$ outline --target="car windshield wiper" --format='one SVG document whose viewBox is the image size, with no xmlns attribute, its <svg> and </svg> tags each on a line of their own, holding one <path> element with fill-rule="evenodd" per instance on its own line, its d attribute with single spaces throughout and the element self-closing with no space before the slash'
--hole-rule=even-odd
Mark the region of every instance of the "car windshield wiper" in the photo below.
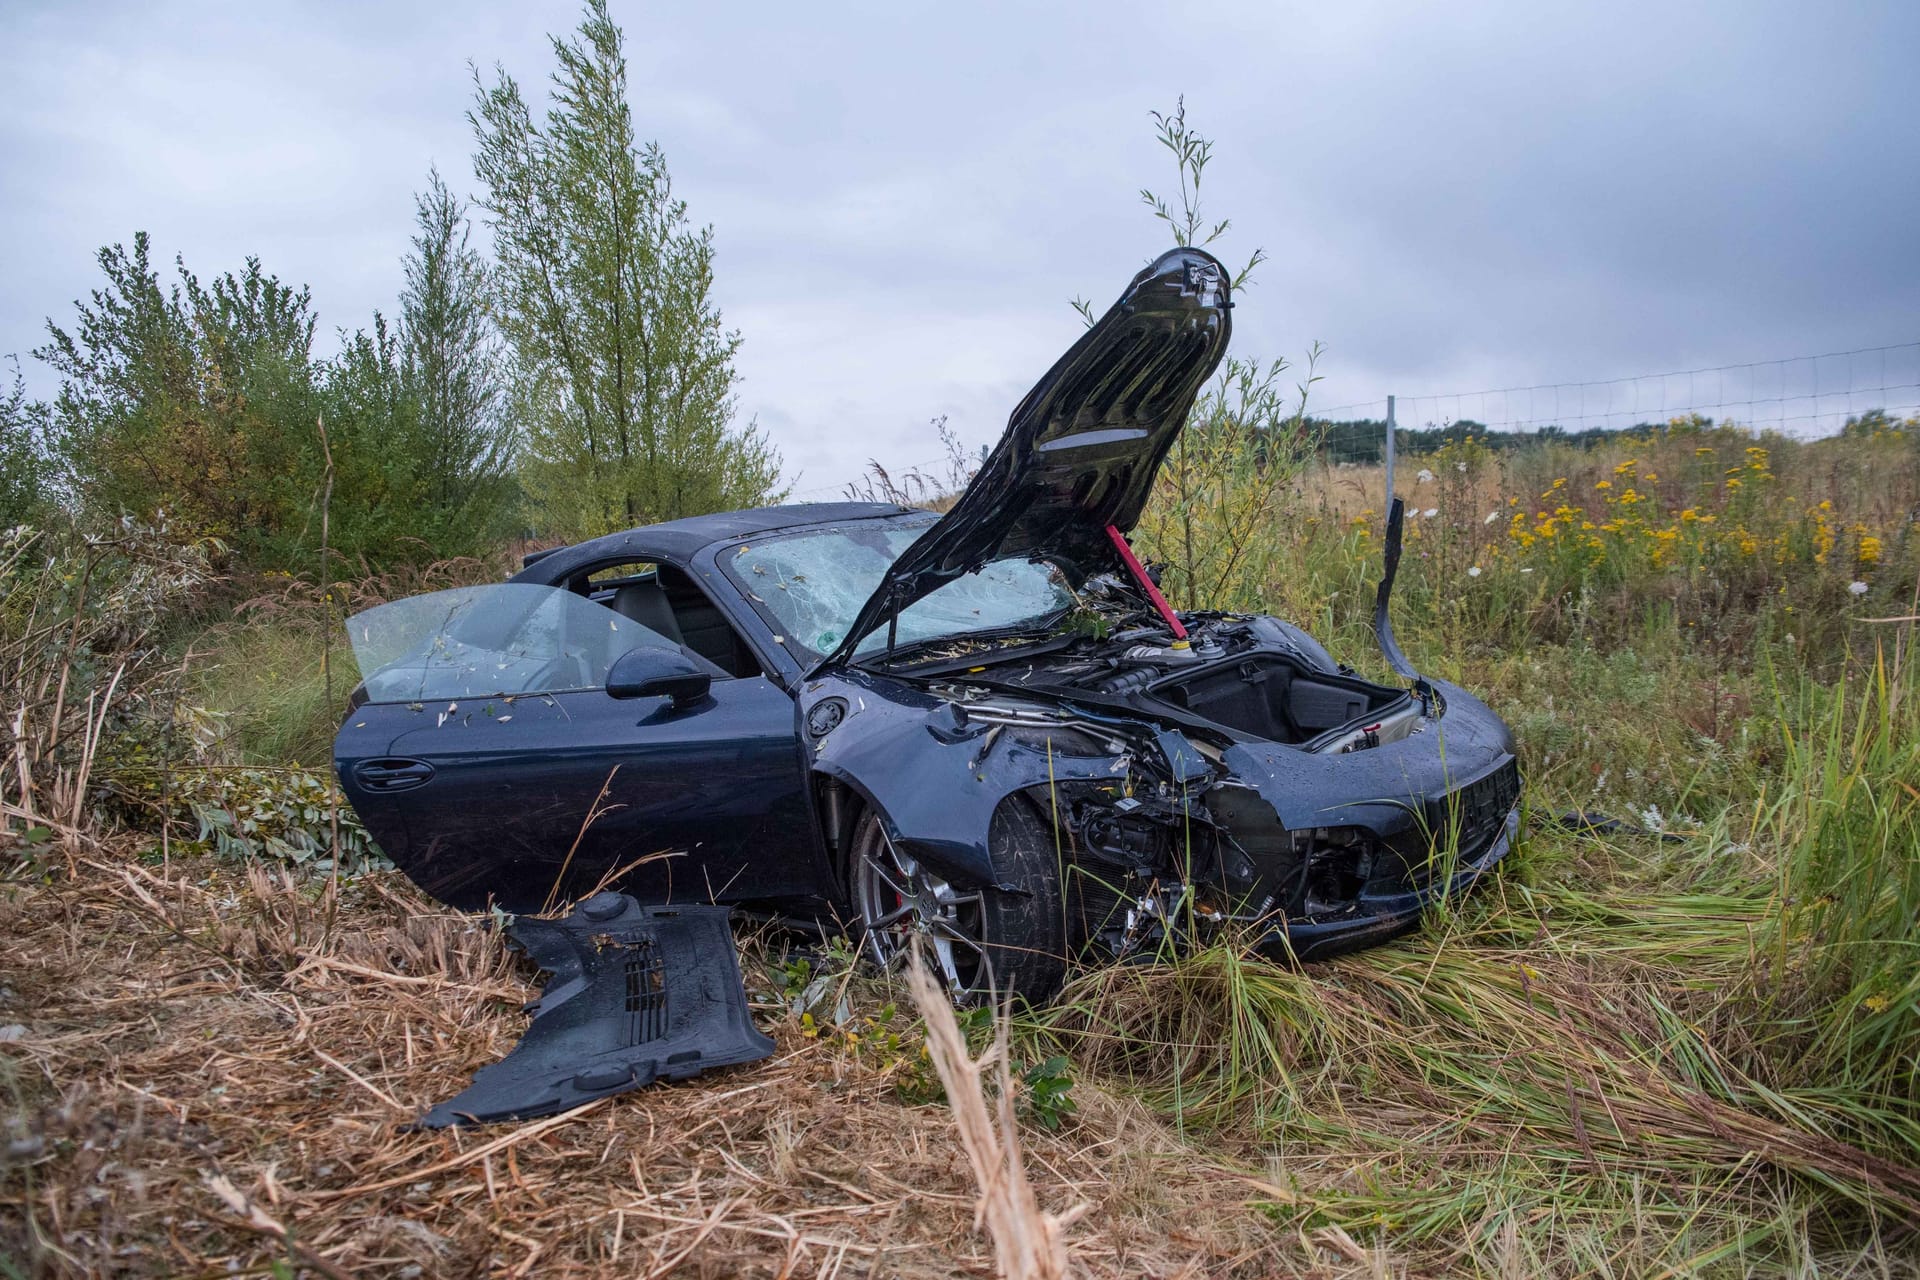
<svg viewBox="0 0 1920 1280">
<path fill-rule="evenodd" d="M 912 656 L 934 647 L 980 642 L 991 647 L 950 658 L 934 657 L 927 665 L 951 662 L 959 666 L 978 665 L 984 661 L 997 661 L 1016 652 L 1034 651 L 1040 644 L 1055 647 L 1071 641 L 1075 636 L 1055 637 L 1051 634 L 1070 609 L 1064 607 L 1040 618 L 990 629 L 950 633 L 896 645 L 890 653 L 883 649 L 863 656 L 854 655 L 853 665 L 873 665 L 896 669 L 915 666 Z M 1030 645 L 1003 647 L 995 642 L 1010 640 L 1043 632 L 1047 637 Z"/>
<path fill-rule="evenodd" d="M 897 660 L 884 666 L 886 670 L 915 675 L 938 675 L 996 665 L 1007 662 L 1056 652 L 1069 646 L 1080 637 L 1068 635 L 1051 637 L 1024 643 L 1016 643 L 953 657 L 932 657 L 917 662 Z"/>
</svg>

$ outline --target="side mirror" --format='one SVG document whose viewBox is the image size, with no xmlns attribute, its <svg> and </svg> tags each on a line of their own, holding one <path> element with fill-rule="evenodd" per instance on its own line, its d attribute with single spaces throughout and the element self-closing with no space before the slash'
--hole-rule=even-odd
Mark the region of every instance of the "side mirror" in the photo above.
<svg viewBox="0 0 1920 1280">
<path fill-rule="evenodd" d="M 625 699 L 662 696 L 669 697 L 676 709 L 698 704 L 709 696 L 711 676 L 685 654 L 676 649 L 653 646 L 643 646 L 628 651 L 615 660 L 608 672 L 606 690 L 610 698 Z"/>
</svg>

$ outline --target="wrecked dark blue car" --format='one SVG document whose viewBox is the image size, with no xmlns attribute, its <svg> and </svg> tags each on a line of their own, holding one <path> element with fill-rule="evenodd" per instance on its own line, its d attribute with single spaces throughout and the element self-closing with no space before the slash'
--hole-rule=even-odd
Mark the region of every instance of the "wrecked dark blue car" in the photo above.
<svg viewBox="0 0 1920 1280">
<path fill-rule="evenodd" d="M 922 936 L 958 997 L 994 986 L 1044 998 L 1074 955 L 1121 958 L 1196 929 L 1237 924 L 1302 960 L 1370 944 L 1413 928 L 1429 903 L 1464 888 L 1508 851 L 1519 787 L 1512 739 L 1502 722 L 1464 690 L 1416 675 L 1394 644 L 1385 612 L 1398 520 L 1375 621 L 1399 684 L 1362 680 L 1296 626 L 1267 616 L 1171 610 L 1126 545 L 1158 468 L 1229 342 L 1229 279 L 1207 253 L 1180 249 L 1153 262 L 1026 396 L 979 475 L 946 515 L 870 503 L 789 506 L 678 520 L 535 555 L 511 582 L 408 599 L 359 614 L 349 623 L 365 680 L 336 740 L 336 770 L 356 810 L 389 857 L 430 894 L 457 907 L 538 910 L 611 882 L 646 901 L 720 902 L 843 921 L 883 963 Z"/>
</svg>

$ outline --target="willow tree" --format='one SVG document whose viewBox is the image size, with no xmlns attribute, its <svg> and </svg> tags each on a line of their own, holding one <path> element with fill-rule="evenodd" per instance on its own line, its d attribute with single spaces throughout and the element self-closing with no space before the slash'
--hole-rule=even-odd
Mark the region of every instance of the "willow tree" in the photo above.
<svg viewBox="0 0 1920 1280">
<path fill-rule="evenodd" d="M 1187 608 L 1267 608 L 1271 586 L 1284 577 L 1285 540 L 1277 536 L 1297 482 L 1318 449 L 1321 432 L 1306 419 L 1305 410 L 1321 349 L 1317 342 L 1308 349 L 1304 378 L 1289 389 L 1282 378 L 1292 366 L 1286 360 L 1230 356 L 1195 402 L 1187 422 L 1156 477 L 1152 497 L 1132 535 L 1139 550 L 1164 566 L 1163 588 L 1176 605 Z M 1200 209 L 1201 183 L 1212 153 L 1212 142 L 1188 123 L 1182 98 L 1173 113 L 1152 112 L 1157 139 L 1176 161 L 1179 188 L 1173 200 L 1142 189 L 1142 201 L 1171 232 L 1176 246 L 1210 247 L 1232 227 L 1227 219 L 1208 224 Z M 1266 255 L 1257 249 L 1233 278 L 1233 291 L 1242 294 Z M 1091 324 L 1091 305 L 1077 299 L 1074 305 Z"/>
<path fill-rule="evenodd" d="M 714 248 L 711 227 L 694 227 L 674 190 L 660 146 L 637 142 L 628 101 L 623 39 L 603 0 L 591 0 L 577 33 L 552 40 L 557 63 L 545 120 L 536 122 L 518 83 L 501 67 L 488 87 L 475 72 L 475 165 L 495 242 L 495 307 L 511 352 L 511 406 L 523 433 L 523 481 L 549 531 L 575 536 L 702 512 L 761 504 L 776 497 L 780 458 L 754 424 L 735 424 L 738 333 L 726 330 L 712 297 Z"/>
<path fill-rule="evenodd" d="M 500 345 L 488 317 L 486 260 L 470 243 L 464 207 L 436 171 L 430 171 L 427 189 L 416 195 L 416 233 L 403 263 L 405 284 L 395 327 L 376 311 L 371 328 L 348 335 L 325 371 L 328 428 L 336 474 L 334 521 L 364 527 L 362 554 L 371 564 L 483 554 L 517 526 L 517 491 L 512 469 L 514 437 L 505 406 Z"/>
<path fill-rule="evenodd" d="M 15 358 L 11 391 L 0 398 L 0 531 L 37 519 L 54 505 L 48 491 L 53 475 L 46 447 L 49 414 L 45 405 L 27 398 L 23 375 Z"/>
<path fill-rule="evenodd" d="M 416 196 L 417 233 L 404 264 L 406 286 L 401 299 L 401 380 L 414 411 L 415 497 L 433 516 L 443 554 L 483 549 L 511 516 L 513 432 L 502 406 L 499 347 L 486 313 L 486 271 L 482 256 L 470 246 L 465 209 L 434 169 L 426 191 Z"/>
</svg>

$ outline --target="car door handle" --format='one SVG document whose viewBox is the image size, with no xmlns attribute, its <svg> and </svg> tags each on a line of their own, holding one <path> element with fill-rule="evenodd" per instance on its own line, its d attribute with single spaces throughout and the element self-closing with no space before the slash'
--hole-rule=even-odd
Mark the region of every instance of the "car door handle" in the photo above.
<svg viewBox="0 0 1920 1280">
<path fill-rule="evenodd" d="M 411 759 L 381 759 L 364 762 L 355 768 L 355 778 L 368 790 L 390 792 L 409 790 L 424 785 L 434 776 L 434 767 L 424 761 Z"/>
</svg>

